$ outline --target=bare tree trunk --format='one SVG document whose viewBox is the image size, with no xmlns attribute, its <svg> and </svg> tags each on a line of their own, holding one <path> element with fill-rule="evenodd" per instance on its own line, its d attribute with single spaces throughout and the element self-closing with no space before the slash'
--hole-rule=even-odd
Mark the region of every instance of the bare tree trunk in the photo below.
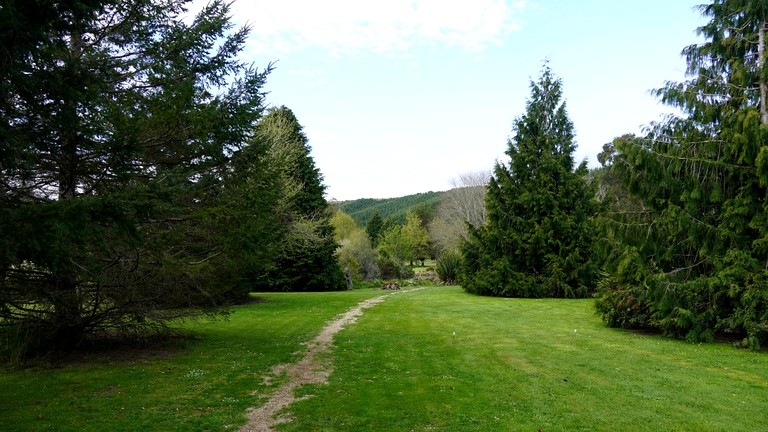
<svg viewBox="0 0 768 432">
<path fill-rule="evenodd" d="M 58 126 L 63 129 L 59 131 L 60 143 L 60 153 L 58 188 L 58 196 L 60 200 L 69 200 L 75 197 L 77 185 L 78 145 L 78 128 L 80 123 L 77 110 L 77 101 L 71 99 L 75 96 L 70 92 L 70 99 L 63 102 L 62 122 Z M 75 30 L 70 36 L 69 47 L 69 57 L 68 62 L 74 62 L 78 66 L 82 55 L 83 45 L 83 38 L 79 31 Z"/>
<path fill-rule="evenodd" d="M 758 64 L 758 68 L 760 88 L 760 112 L 761 124 L 768 124 L 768 103 L 766 99 L 768 98 L 768 83 L 766 83 L 765 75 L 764 71 L 765 67 L 766 53 L 765 47 L 766 29 L 768 27 L 768 23 L 764 22 L 759 27 Z"/>
</svg>

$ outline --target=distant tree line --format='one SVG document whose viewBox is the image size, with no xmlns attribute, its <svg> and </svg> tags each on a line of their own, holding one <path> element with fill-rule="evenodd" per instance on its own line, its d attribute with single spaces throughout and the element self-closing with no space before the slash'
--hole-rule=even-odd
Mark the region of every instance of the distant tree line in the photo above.
<svg viewBox="0 0 768 432">
<path fill-rule="evenodd" d="M 406 213 L 411 212 L 417 213 L 423 220 L 426 224 L 431 219 L 437 206 L 441 201 L 442 192 L 424 192 L 400 197 L 380 199 L 364 198 L 349 201 L 337 202 L 333 205 L 350 216 L 355 220 L 357 224 L 363 227 L 367 226 L 369 219 L 373 217 L 377 214 L 382 218 L 392 217 L 395 222 L 403 225 L 406 221 Z"/>
<path fill-rule="evenodd" d="M 405 279 L 413 276 L 412 267 L 420 262 L 422 266 L 426 260 L 433 256 L 429 235 L 421 216 L 414 212 L 407 212 L 405 224 L 400 224 L 391 216 L 383 220 L 376 212 L 364 230 L 350 216 L 338 209 L 332 220 L 340 246 L 338 253 L 340 264 L 351 271 L 352 279 L 369 281 L 376 279 Z"/>
</svg>

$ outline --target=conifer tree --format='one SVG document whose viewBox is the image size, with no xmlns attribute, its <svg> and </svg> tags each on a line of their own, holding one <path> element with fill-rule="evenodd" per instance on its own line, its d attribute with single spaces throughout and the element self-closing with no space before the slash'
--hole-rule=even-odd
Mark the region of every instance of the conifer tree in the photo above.
<svg viewBox="0 0 768 432">
<path fill-rule="evenodd" d="M 596 212 L 596 203 L 584 179 L 587 170 L 585 161 L 575 170 L 573 156 L 575 149 L 573 126 L 567 115 L 562 96 L 561 84 L 546 64 L 537 83 L 532 82 L 526 113 L 515 120 L 513 127 L 514 136 L 508 141 L 509 166 L 498 162 L 488 185 L 486 202 L 487 222 L 479 228 L 469 227 L 469 238 L 462 246 L 465 267 L 461 279 L 462 286 L 469 292 L 486 295 L 526 297 L 585 297 L 591 292 L 596 276 L 596 266 L 592 263 L 589 249 L 593 238 L 590 217 Z"/>
<path fill-rule="evenodd" d="M 274 267 L 266 272 L 256 289 L 276 291 L 321 291 L 342 289 L 346 286 L 343 273 L 338 263 L 335 253 L 338 246 L 331 223 L 332 211 L 324 196 L 325 189 L 320 171 L 316 168 L 307 137 L 293 112 L 284 106 L 269 111 L 260 121 L 256 133 L 256 139 L 268 142 L 270 162 L 281 171 L 281 189 L 283 197 L 276 211 L 286 229 L 277 246 L 277 257 Z"/>
<path fill-rule="evenodd" d="M 378 244 L 382 230 L 384 221 L 379 213 L 380 212 L 375 212 L 365 225 L 366 232 L 373 247 L 375 248 Z"/>
<path fill-rule="evenodd" d="M 220 304 L 219 286 L 205 281 L 210 248 L 199 230 L 200 217 L 232 154 L 244 143 L 262 112 L 262 86 L 266 76 L 236 59 L 247 37 L 247 28 L 233 29 L 229 21 L 229 5 L 222 0 L 212 0 L 193 18 L 186 17 L 187 0 L 89 0 L 69 1 L 13 0 L 0 7 L 0 202 L 0 324 L 36 339 L 40 348 L 77 345 L 89 335 L 110 333 L 139 334 L 162 327 L 167 320 L 201 312 L 196 306 L 214 307 Z"/>
<path fill-rule="evenodd" d="M 611 170 L 643 205 L 634 212 L 614 213 L 604 220 L 611 236 L 617 238 L 608 277 L 601 281 L 598 308 L 609 325 L 655 327 L 666 333 L 694 340 L 711 340 L 720 332 L 741 335 L 746 345 L 756 346 L 768 339 L 768 169 L 768 111 L 766 107 L 766 87 L 768 83 L 765 36 L 768 25 L 768 3 L 762 0 L 717 0 L 700 8 L 710 21 L 698 30 L 708 41 L 684 49 L 688 79 L 679 83 L 671 82 L 654 92 L 662 101 L 680 109 L 683 114 L 652 125 L 647 135 L 641 138 L 617 141 Z"/>
</svg>

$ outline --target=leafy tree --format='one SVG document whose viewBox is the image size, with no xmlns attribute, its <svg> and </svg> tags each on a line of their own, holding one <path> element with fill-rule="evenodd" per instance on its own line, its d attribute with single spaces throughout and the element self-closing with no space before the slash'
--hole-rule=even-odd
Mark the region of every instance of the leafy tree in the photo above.
<svg viewBox="0 0 768 432">
<path fill-rule="evenodd" d="M 434 219 L 436 212 L 436 206 L 432 203 L 422 203 L 415 206 L 410 212 L 416 215 L 421 221 L 422 225 L 426 226 Z"/>
<path fill-rule="evenodd" d="M 412 276 L 412 271 L 407 267 L 406 262 L 412 257 L 412 245 L 409 239 L 400 225 L 394 224 L 382 232 L 377 250 L 379 254 L 378 265 L 384 278 L 407 278 Z"/>
<path fill-rule="evenodd" d="M 335 232 L 335 237 L 340 246 L 337 252 L 339 263 L 345 270 L 349 270 L 351 276 L 353 280 L 370 280 L 380 277 L 380 272 L 376 260 L 377 257 L 366 232 L 359 228 L 353 219 L 348 215 L 338 209 L 330 220 Z"/>
<path fill-rule="evenodd" d="M 514 136 L 508 143 L 509 166 L 498 163 L 488 185 L 486 225 L 469 230 L 470 238 L 462 247 L 465 266 L 460 283 L 469 292 L 486 295 L 533 297 L 582 297 L 590 294 L 596 278 L 597 270 L 591 259 L 590 247 L 595 236 L 589 219 L 597 211 L 596 202 L 584 179 L 587 170 L 585 161 L 574 171 L 573 153 L 575 149 L 572 124 L 561 101 L 561 82 L 552 75 L 549 67 L 545 66 L 538 82 L 531 84 L 531 97 L 528 102 L 526 114 L 516 119 L 513 126 Z"/>
<path fill-rule="evenodd" d="M 611 171 L 642 206 L 632 213 L 610 213 L 605 221 L 610 236 L 616 238 L 609 267 L 610 275 L 600 282 L 598 309 L 608 324 L 629 327 L 655 327 L 667 333 L 695 340 L 711 340 L 718 331 L 743 336 L 745 345 L 757 346 L 768 338 L 768 219 L 765 197 L 768 185 L 768 110 L 766 104 L 768 69 L 766 62 L 765 33 L 768 26 L 768 2 L 747 0 L 717 0 L 700 8 L 710 21 L 698 30 L 708 41 L 685 48 L 688 79 L 681 83 L 670 82 L 654 93 L 663 101 L 680 109 L 684 116 L 670 116 L 665 121 L 652 125 L 645 137 L 615 141 Z"/>
<path fill-rule="evenodd" d="M 485 204 L 486 188 L 489 176 L 489 172 L 470 172 L 461 174 L 458 178 L 452 180 L 452 189 L 442 194 L 436 212 L 436 216 L 428 223 L 430 237 L 433 242 L 433 247 L 437 255 L 458 249 L 461 241 L 467 238 L 467 224 L 477 228 L 484 224 L 486 216 Z"/>
<path fill-rule="evenodd" d="M 228 20 L 229 6 L 221 0 L 209 3 L 193 20 L 184 20 L 184 0 L 8 1 L 0 9 L 2 48 L 0 55 L 0 302 L 0 323 L 28 336 L 27 342 L 42 348 L 77 345 L 89 335 L 118 331 L 124 334 L 141 334 L 150 329 L 162 329 L 166 320 L 201 313 L 197 306 L 214 307 L 226 300 L 216 285 L 211 285 L 205 264 L 211 248 L 199 235 L 203 210 L 230 157 L 245 141 L 262 111 L 262 88 L 265 75 L 236 60 L 247 36 L 247 29 L 233 30 Z"/>
<path fill-rule="evenodd" d="M 400 226 L 401 228 L 401 222 L 400 224 L 394 215 L 390 215 L 383 219 L 380 235 L 380 238 L 385 233 L 391 230 L 396 226 Z"/>
<path fill-rule="evenodd" d="M 402 233 L 408 243 L 409 249 L 406 257 L 410 262 L 413 267 L 413 260 L 419 260 L 423 263 L 429 256 L 430 249 L 429 246 L 429 235 L 426 229 L 423 225 L 422 220 L 415 212 L 408 212 L 406 215 L 406 223 L 402 228 Z"/>
<path fill-rule="evenodd" d="M 383 220 L 381 216 L 378 212 L 375 212 L 371 218 L 368 221 L 366 225 L 366 232 L 373 246 L 374 247 L 378 246 L 380 236 L 383 226 Z"/>
<path fill-rule="evenodd" d="M 276 246 L 278 250 L 276 264 L 261 280 L 262 284 L 257 285 L 257 289 L 275 291 L 318 291 L 344 289 L 345 285 L 344 276 L 335 255 L 338 246 L 334 238 L 334 231 L 330 221 L 332 214 L 324 195 L 325 187 L 322 183 L 322 177 L 313 160 L 307 138 L 293 112 L 285 107 L 279 107 L 268 112 L 260 121 L 256 130 L 257 138 L 268 142 L 270 162 L 281 170 L 282 176 L 282 190 L 283 198 L 279 207 L 279 215 L 286 227 L 286 234 Z"/>
<path fill-rule="evenodd" d="M 353 232 L 341 242 L 341 246 L 338 251 L 338 257 L 340 265 L 346 269 L 349 269 L 352 280 L 372 280 L 380 277 L 381 273 L 377 263 L 377 256 L 369 241 L 367 236 L 364 231 L 359 229 Z"/>
<path fill-rule="evenodd" d="M 360 230 L 355 221 L 347 214 L 340 210 L 335 210 L 330 221 L 334 229 L 334 237 L 336 241 L 340 243 L 347 239 L 351 238 L 356 232 Z"/>
</svg>

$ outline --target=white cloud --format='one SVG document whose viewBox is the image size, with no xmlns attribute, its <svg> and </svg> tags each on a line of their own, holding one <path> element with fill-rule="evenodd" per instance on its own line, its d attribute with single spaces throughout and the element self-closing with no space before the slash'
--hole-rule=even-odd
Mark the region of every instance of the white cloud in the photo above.
<svg viewBox="0 0 768 432">
<path fill-rule="evenodd" d="M 233 16 L 236 22 L 252 26 L 249 49 L 253 54 L 284 55 L 307 49 L 322 49 L 336 56 L 346 56 L 366 52 L 390 55 L 406 53 L 410 48 L 422 45 L 440 44 L 479 52 L 491 45 L 500 45 L 508 34 L 518 29 L 520 25 L 516 15 L 526 6 L 524 1 L 493 0 L 239 0 L 233 4 Z"/>
<path fill-rule="evenodd" d="M 326 73 L 323 69 L 317 68 L 313 68 L 309 69 L 289 69 L 286 74 L 289 76 L 298 78 L 304 85 L 311 88 L 320 87 L 327 85 L 327 80 Z"/>
</svg>

